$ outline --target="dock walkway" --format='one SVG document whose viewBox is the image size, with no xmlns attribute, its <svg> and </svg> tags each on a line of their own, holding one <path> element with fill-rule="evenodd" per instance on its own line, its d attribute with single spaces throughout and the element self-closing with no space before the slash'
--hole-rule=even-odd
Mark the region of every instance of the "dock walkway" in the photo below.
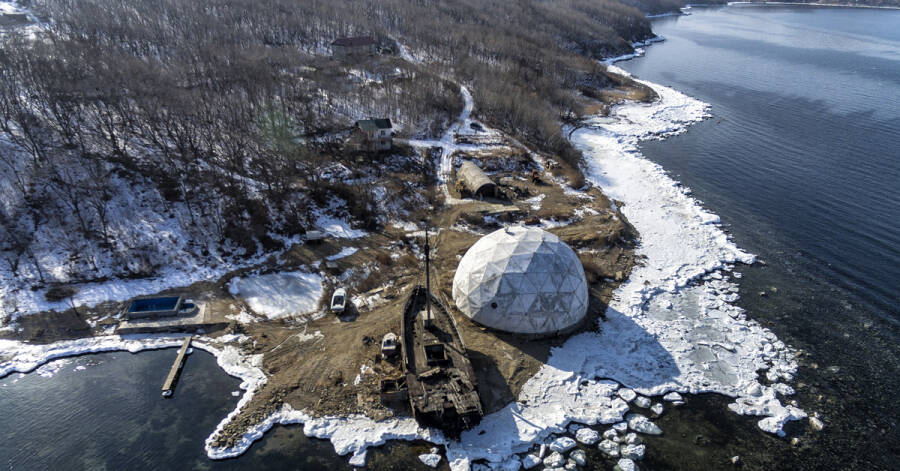
<svg viewBox="0 0 900 471">
<path fill-rule="evenodd" d="M 172 394 L 185 358 L 187 351 L 190 346 L 193 336 L 189 336 L 185 338 L 184 342 L 178 352 L 177 356 L 165 381 L 162 387 L 162 393 L 164 396 L 168 396 Z"/>
</svg>

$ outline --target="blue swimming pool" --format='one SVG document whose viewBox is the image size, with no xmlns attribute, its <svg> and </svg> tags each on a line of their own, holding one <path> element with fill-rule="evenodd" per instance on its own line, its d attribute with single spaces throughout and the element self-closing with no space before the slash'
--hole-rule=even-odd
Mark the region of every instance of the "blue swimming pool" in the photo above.
<svg viewBox="0 0 900 471">
<path fill-rule="evenodd" d="M 133 313 L 155 311 L 172 311 L 176 309 L 181 298 L 177 296 L 167 297 L 146 298 L 134 300 L 129 308 L 128 312 Z"/>
</svg>

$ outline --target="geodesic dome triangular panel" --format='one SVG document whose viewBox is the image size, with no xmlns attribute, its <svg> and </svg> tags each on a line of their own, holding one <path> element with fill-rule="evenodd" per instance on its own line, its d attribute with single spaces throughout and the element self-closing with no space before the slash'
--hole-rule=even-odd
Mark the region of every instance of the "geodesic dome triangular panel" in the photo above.
<svg viewBox="0 0 900 471">
<path fill-rule="evenodd" d="M 588 305 L 587 284 L 581 262 L 573 250 L 556 236 L 541 229 L 515 226 L 496 231 L 483 237 L 468 250 L 458 265 L 453 282 L 453 298 L 461 312 L 480 324 L 503 331 L 526 334 L 546 334 L 564 330 L 577 324 L 585 315 Z"/>
</svg>

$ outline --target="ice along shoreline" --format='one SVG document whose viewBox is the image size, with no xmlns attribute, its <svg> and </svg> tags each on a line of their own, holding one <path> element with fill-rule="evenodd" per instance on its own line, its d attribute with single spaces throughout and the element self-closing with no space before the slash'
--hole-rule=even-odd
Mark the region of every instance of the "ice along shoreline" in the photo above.
<svg viewBox="0 0 900 471">
<path fill-rule="evenodd" d="M 754 257 L 737 247 L 718 226 L 719 218 L 701 207 L 662 167 L 642 157 L 637 146 L 640 140 L 661 139 L 687 131 L 689 126 L 708 117 L 708 105 L 667 87 L 641 81 L 659 94 L 659 100 L 651 104 L 628 103 L 614 107 L 610 116 L 589 120 L 590 127 L 572 131 L 571 139 L 586 155 L 588 180 L 601 187 L 607 196 L 623 204 L 621 209 L 641 235 L 638 253 L 647 259 L 616 292 L 598 332 L 580 334 L 553 351 L 548 363 L 524 387 L 518 402 L 486 418 L 481 425 L 447 447 L 453 469 L 466 469 L 475 458 L 514 468 L 515 453 L 522 453 L 556 433 L 564 433 L 567 423 L 608 424 L 622 420 L 629 407 L 617 393 L 620 384 L 647 396 L 660 396 L 670 392 L 692 393 L 715 392 L 735 399 L 728 409 L 740 414 L 761 416 L 760 429 L 782 436 L 784 423 L 806 417 L 803 410 L 780 402 L 794 391 L 789 386 L 797 367 L 793 351 L 734 304 L 738 300 L 737 285 L 728 279 L 736 264 L 752 264 Z M 757 374 L 765 370 L 766 386 Z M 617 73 L 628 73 L 612 66 Z M 616 379 L 618 385 L 603 378 Z"/>
<path fill-rule="evenodd" d="M 457 442 L 449 442 L 438 432 L 422 429 L 411 419 L 394 419 L 378 422 L 360 415 L 315 418 L 286 406 L 244 433 L 235 447 L 213 448 L 213 440 L 250 400 L 256 390 L 266 381 L 259 356 L 242 356 L 237 347 L 202 338 L 196 345 L 216 356 L 219 365 L 229 374 L 240 378 L 245 391 L 236 408 L 222 420 L 206 441 L 206 454 L 215 460 L 241 455 L 274 424 L 304 424 L 305 435 L 331 440 L 338 455 L 351 454 L 350 464 L 364 465 L 367 449 L 393 439 L 412 440 L 421 439 L 445 446 L 453 470 L 468 469 L 473 460 L 483 459 L 497 466 L 516 466 L 520 454 L 549 439 L 552 433 L 563 433 L 568 423 L 610 424 L 622 421 L 631 407 L 620 392 L 624 386 L 650 397 L 673 392 L 716 392 L 736 399 L 729 407 L 736 413 L 764 416 L 758 423 L 761 429 L 778 434 L 786 421 L 806 417 L 802 410 L 782 404 L 779 398 L 792 392 L 788 384 L 797 368 L 792 351 L 769 331 L 747 318 L 735 304 L 737 288 L 727 277 L 735 263 L 752 263 L 754 257 L 735 246 L 716 224 L 719 218 L 703 209 L 661 167 L 643 158 L 636 146 L 641 139 L 661 139 L 681 132 L 707 116 L 708 105 L 669 88 L 643 81 L 661 97 L 652 104 L 628 103 L 614 107 L 610 118 L 587 120 L 591 126 L 572 132 L 572 141 L 587 154 L 587 177 L 612 199 L 623 203 L 622 210 L 642 236 L 638 252 L 647 259 L 617 291 L 599 331 L 577 335 L 553 351 L 548 362 L 523 388 L 518 401 L 491 415 Z M 111 350 L 137 351 L 178 345 L 179 337 L 111 336 L 60 342 L 43 346 L 0 344 L 0 354 L 23 348 L 0 366 L 0 377 L 15 371 L 25 372 L 55 358 Z M 756 370 L 765 370 L 771 386 L 760 383 Z"/>
</svg>

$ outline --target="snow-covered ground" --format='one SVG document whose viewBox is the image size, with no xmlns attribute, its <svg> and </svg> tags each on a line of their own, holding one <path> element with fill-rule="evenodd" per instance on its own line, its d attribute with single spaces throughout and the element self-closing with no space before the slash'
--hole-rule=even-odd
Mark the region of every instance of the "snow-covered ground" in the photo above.
<svg viewBox="0 0 900 471">
<path fill-rule="evenodd" d="M 474 101 L 470 91 L 465 85 L 458 83 L 463 101 L 463 108 L 454 123 L 445 130 L 440 139 L 411 139 L 406 142 L 410 145 L 419 148 L 426 148 L 438 147 L 442 150 L 437 169 L 437 176 L 446 204 L 458 204 L 467 200 L 452 197 L 447 186 L 451 181 L 454 165 L 454 154 L 458 151 L 476 152 L 508 147 L 504 145 L 461 144 L 456 143 L 456 136 L 487 136 L 494 137 L 502 135 L 497 131 L 470 117 L 474 108 Z M 412 63 L 423 63 L 408 48 L 398 41 L 401 57 Z M 516 140 L 510 139 L 513 143 L 523 149 L 528 149 Z M 480 128 L 476 131 L 472 126 L 473 122 Z M 444 76 L 446 80 L 455 81 L 452 77 Z"/>
<path fill-rule="evenodd" d="M 30 10 L 24 7 L 17 2 L 13 1 L 5 0 L 0 0 L 0 15 L 21 15 L 23 14 L 28 16 L 29 21 L 33 22 L 37 21 Z"/>
<path fill-rule="evenodd" d="M 454 154 L 459 151 L 466 152 L 475 152 L 492 150 L 500 148 L 508 149 L 508 145 L 484 144 L 464 144 L 456 142 L 456 136 L 471 136 L 490 137 L 501 136 L 499 132 L 471 118 L 471 114 L 474 107 L 474 100 L 468 88 L 460 84 L 460 90 L 464 103 L 463 109 L 453 124 L 445 130 L 440 139 L 435 140 L 411 139 L 407 143 L 413 147 L 424 148 L 438 147 L 442 150 L 441 157 L 437 167 L 437 176 L 446 204 L 457 204 L 469 201 L 465 199 L 459 199 L 452 197 L 447 186 L 451 181 L 454 168 Z M 480 130 L 476 131 L 472 126 L 473 122 L 479 126 Z M 510 140 L 523 149 L 527 149 L 516 141 Z"/>
<path fill-rule="evenodd" d="M 634 51 L 633 53 L 626 54 L 610 58 L 603 61 L 608 67 L 617 62 L 643 56 L 645 53 L 645 47 L 657 42 L 661 42 L 666 39 L 661 36 L 655 36 L 644 41 L 633 42 L 631 45 Z M 617 70 L 621 72 L 621 69 Z M 628 75 L 627 73 L 622 75 Z"/>
<path fill-rule="evenodd" d="M 464 103 L 463 109 L 455 122 L 445 130 L 440 139 L 436 140 L 408 140 L 411 146 L 423 148 L 439 147 L 442 149 L 441 158 L 438 164 L 437 175 L 445 200 L 449 205 L 459 201 L 451 196 L 447 187 L 453 171 L 453 154 L 461 148 L 469 148 L 473 150 L 479 147 L 460 145 L 455 142 L 455 135 L 462 128 L 471 124 L 470 117 L 474 106 L 474 102 L 470 92 L 465 86 L 460 85 L 460 90 Z"/>
<path fill-rule="evenodd" d="M 11 27 L 21 33 L 31 38 L 37 37 L 35 36 L 44 26 L 29 8 L 22 6 L 19 2 L 6 0 L 0 0 L 0 16 L 7 15 L 26 15 L 27 23 Z M 4 31 L 0 28 L 0 35 Z"/>
<path fill-rule="evenodd" d="M 295 271 L 233 278 L 229 285 L 229 292 L 234 296 L 243 298 L 253 311 L 270 319 L 308 315 L 317 311 L 319 301 L 323 296 L 322 278 L 319 274 L 300 271 Z"/>
<path fill-rule="evenodd" d="M 622 211 L 641 234 L 638 254 L 647 258 L 615 293 L 599 332 L 576 335 L 552 352 L 547 365 L 525 384 L 517 402 L 485 418 L 479 426 L 463 434 L 460 442 L 449 443 L 447 454 L 454 469 L 466 469 L 472 460 L 482 458 L 492 463 L 514 465 L 515 453 L 523 452 L 552 433 L 561 432 L 568 422 L 610 423 L 622 420 L 629 406 L 614 393 L 619 384 L 595 378 L 610 378 L 646 396 L 658 396 L 674 391 L 693 393 L 715 392 L 736 398 L 730 408 L 739 413 L 763 416 L 758 425 L 765 431 L 780 434 L 784 422 L 807 416 L 801 409 L 783 404 L 774 391 L 790 391 L 788 387 L 761 385 L 756 370 L 765 370 L 769 382 L 789 381 L 797 368 L 792 351 L 771 332 L 747 318 L 733 302 L 737 300 L 737 287 L 723 276 L 736 262 L 751 263 L 754 257 L 737 248 L 717 225 L 718 217 L 702 209 L 662 168 L 641 156 L 636 145 L 640 139 L 662 138 L 685 131 L 688 125 L 707 116 L 707 105 L 671 89 L 646 82 L 660 95 L 660 101 L 650 104 L 631 103 L 615 107 L 611 119 L 597 120 L 595 128 L 576 130 L 571 139 L 587 156 L 589 178 L 611 198 L 625 203 Z"/>
<path fill-rule="evenodd" d="M 747 317 L 735 304 L 737 288 L 726 276 L 736 262 L 751 263 L 754 257 L 735 246 L 716 224 L 719 218 L 701 208 L 661 167 L 641 157 L 636 146 L 639 139 L 660 138 L 685 131 L 689 124 L 705 118 L 708 106 L 671 89 L 648 83 L 662 98 L 654 104 L 627 104 L 614 108 L 613 119 L 598 120 L 597 128 L 577 130 L 572 139 L 589 157 L 588 175 L 612 198 L 626 203 L 622 210 L 642 235 L 639 254 L 648 258 L 617 291 L 598 332 L 577 335 L 552 352 L 547 365 L 525 384 L 516 402 L 484 418 L 479 426 L 463 434 L 460 441 L 449 442 L 406 421 L 397 419 L 375 422 L 363 417 L 310 419 L 302 412 L 284 409 L 245 436 L 251 441 L 275 423 L 304 422 L 306 434 L 332 439 L 339 454 L 352 453 L 351 463 L 362 464 L 366 448 L 391 438 L 426 439 L 445 446 L 453 470 L 468 469 L 473 460 L 485 459 L 495 467 L 514 469 L 520 465 L 518 455 L 564 431 L 569 423 L 614 424 L 655 433 L 656 426 L 628 413 L 631 407 L 623 397 L 646 402 L 642 396 L 664 396 L 675 405 L 681 404 L 679 393 L 717 392 L 736 398 L 730 408 L 738 413 L 762 416 L 761 429 L 778 434 L 785 421 L 805 417 L 804 411 L 782 403 L 781 393 L 790 393 L 788 382 L 797 367 L 791 350 L 769 331 Z M 210 456 L 232 456 L 249 446 L 249 442 L 223 455 L 208 449 Z M 760 384 L 756 370 L 764 370 L 773 387 Z"/>
<path fill-rule="evenodd" d="M 72 155 L 60 155 L 60 166 L 66 168 L 64 177 L 76 183 L 79 193 L 74 195 L 56 195 L 46 211 L 55 217 L 44 218 L 35 226 L 15 182 L 14 173 L 26 174 L 29 156 L 0 137 L 0 151 L 15 158 L 21 168 L 12 169 L 4 166 L 0 174 L 0 210 L 15 221 L 15 230 L 28 236 L 29 253 L 16 255 L 5 246 L 0 247 L 0 328 L 8 328 L 20 316 L 48 310 L 64 310 L 73 306 L 93 306 L 104 301 L 122 301 L 141 295 L 152 294 L 172 287 L 187 286 L 201 280 L 215 280 L 235 269 L 257 264 L 273 253 L 261 251 L 251 254 L 227 240 L 223 243 L 217 229 L 218 201 L 195 199 L 192 210 L 183 202 L 167 201 L 152 181 L 140 175 L 123 175 L 109 164 L 92 170 L 89 161 Z M 335 238 L 360 238 L 368 233 L 351 227 L 346 218 L 346 208 L 342 201 L 334 198 L 327 207 L 313 210 L 316 226 Z M 54 302 L 46 301 L 45 294 L 50 283 L 66 283 L 78 289 L 72 298 Z M 103 173 L 102 196 L 88 184 L 96 173 Z M 102 210 L 110 246 L 103 249 L 99 223 Z M 300 242 L 299 237 L 281 239 L 286 247 Z M 0 228 L 0 233 L 5 239 L 13 229 Z M 80 213 L 72 210 L 73 201 L 78 201 Z M 13 260 L 18 260 L 17 271 L 12 270 Z M 87 234 L 77 228 L 86 226 Z"/>
<path fill-rule="evenodd" d="M 26 13 L 22 9 L 17 6 L 14 2 L 8 1 L 0 1 L 0 14 L 19 14 Z"/>
<path fill-rule="evenodd" d="M 329 207 L 313 211 L 316 218 L 315 226 L 323 232 L 337 238 L 347 238 L 351 239 L 360 238 L 366 236 L 367 232 L 357 229 L 352 228 L 346 219 L 334 216 L 334 213 L 343 207 L 343 203 L 336 199 L 333 199 Z"/>
<path fill-rule="evenodd" d="M 444 445 L 452 470 L 468 469 L 473 460 L 484 459 L 497 468 L 519 469 L 519 455 L 565 431 L 570 422 L 589 424 L 611 424 L 649 433 L 656 432 L 654 425 L 628 412 L 641 395 L 681 399 L 671 392 L 691 393 L 714 392 L 736 398 L 729 407 L 737 413 L 761 416 L 760 429 L 780 434 L 784 422 L 805 417 L 807 413 L 782 401 L 797 366 L 792 351 L 771 332 L 748 318 L 734 303 L 738 298 L 736 285 L 727 279 L 734 263 L 751 263 L 754 257 L 735 246 L 717 225 L 719 218 L 700 207 L 661 167 L 642 157 L 636 145 L 640 139 L 662 138 L 685 131 L 690 124 L 706 117 L 708 105 L 666 87 L 644 82 L 658 93 L 660 100 L 651 104 L 630 103 L 615 107 L 610 118 L 593 121 L 593 127 L 574 131 L 572 141 L 586 153 L 588 177 L 611 198 L 625 203 L 621 210 L 642 235 L 637 254 L 646 258 L 616 292 L 598 332 L 578 334 L 553 350 L 546 365 L 525 384 L 516 402 L 484 418 L 480 425 L 462 435 L 459 441 L 448 442 L 440 433 L 420 428 L 412 419 L 393 419 L 377 422 L 362 416 L 312 418 L 287 406 L 247 432 L 237 446 L 222 450 L 211 445 L 216 434 L 246 405 L 255 390 L 265 382 L 258 356 L 244 356 L 232 345 L 219 346 L 202 339 L 197 347 L 213 352 L 227 373 L 243 378 L 245 392 L 236 409 L 221 422 L 207 441 L 206 450 L 211 459 L 240 455 L 273 424 L 304 423 L 305 434 L 331 440 L 340 455 L 351 454 L 351 464 L 363 465 L 367 448 L 392 439 L 422 439 Z M 0 340 L 0 377 L 14 371 L 29 371 L 54 358 L 96 351 L 176 347 L 180 338 L 144 336 L 128 337 L 108 336 L 38 346 Z M 760 382 L 756 371 L 763 370 L 771 387 Z M 451 150 L 454 142 L 445 135 L 439 142 Z"/>
<path fill-rule="evenodd" d="M 16 317 L 46 310 L 65 310 L 73 305 L 92 306 L 103 301 L 119 301 L 143 294 L 150 294 L 174 286 L 186 286 L 200 280 L 215 279 L 236 268 L 239 263 L 254 264 L 259 260 L 235 257 L 244 251 L 229 244 L 219 244 L 211 221 L 201 220 L 199 224 L 192 224 L 188 209 L 183 203 L 167 202 L 148 179 L 138 176 L 124 177 L 107 166 L 91 169 L 85 159 L 61 154 L 60 166 L 66 166 L 65 178 L 77 183 L 88 182 L 96 173 L 104 174 L 103 194 L 85 185 L 78 194 L 57 197 L 56 204 L 45 209 L 59 216 L 45 219 L 35 226 L 20 193 L 16 189 L 12 168 L 0 174 L 0 210 L 14 217 L 17 230 L 27 229 L 29 249 L 34 259 L 0 249 L 0 325 L 6 319 L 14 321 Z M 50 302 L 45 299 L 46 288 L 31 289 L 51 282 L 74 283 L 78 290 L 71 300 Z M 29 158 L 0 137 L 0 152 L 19 157 L 22 166 Z M 105 220 L 110 249 L 101 249 L 101 211 Z M 84 219 L 90 236 L 83 235 L 77 215 Z M 70 205 L 77 199 L 81 213 L 73 211 Z M 19 259 L 17 272 L 13 272 L 10 260 Z M 79 282 L 83 278 L 105 279 L 101 282 Z M 39 261 L 40 272 L 33 261 Z"/>
</svg>

